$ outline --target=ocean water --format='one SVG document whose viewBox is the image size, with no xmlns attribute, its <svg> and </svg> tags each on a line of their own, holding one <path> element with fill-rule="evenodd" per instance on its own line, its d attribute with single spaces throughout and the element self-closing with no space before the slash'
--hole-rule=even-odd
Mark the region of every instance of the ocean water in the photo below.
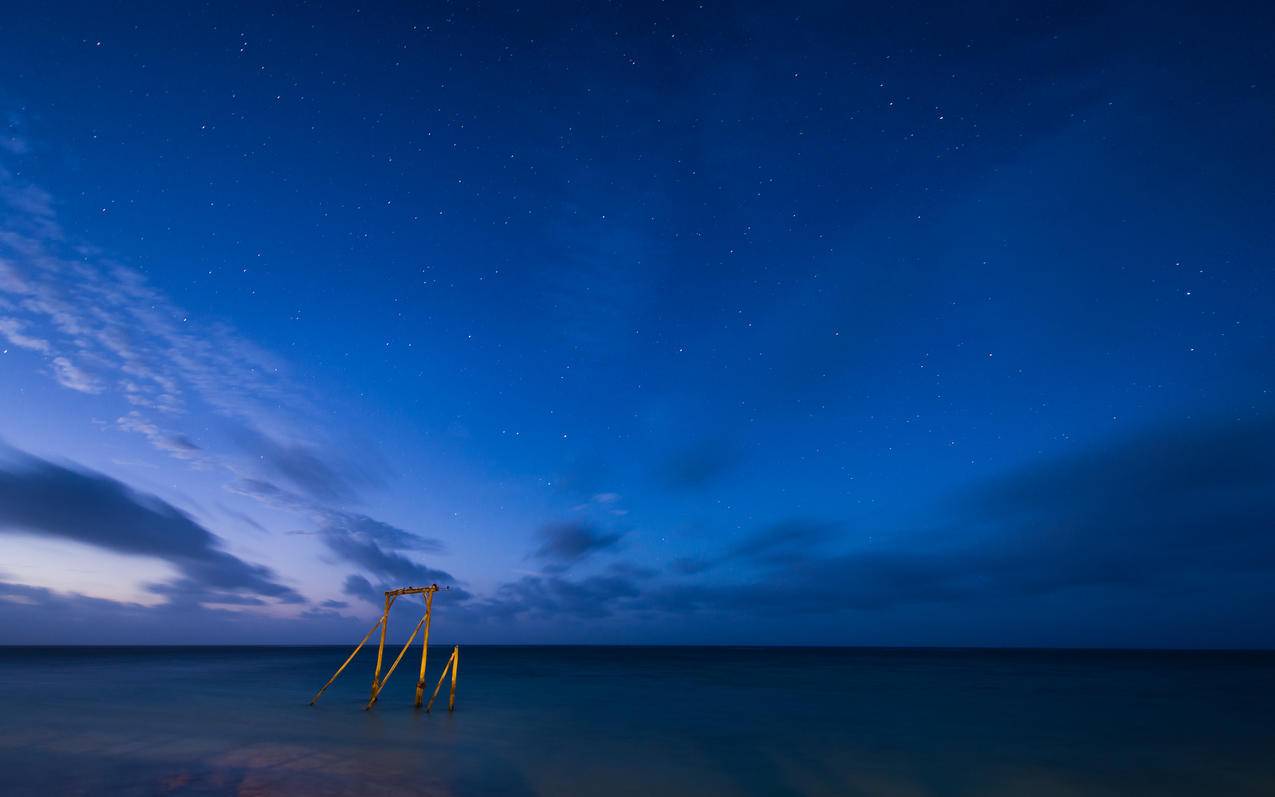
<svg viewBox="0 0 1275 797">
<path fill-rule="evenodd" d="M 444 694 L 429 716 L 411 707 L 416 661 L 406 658 L 373 711 L 364 712 L 373 660 L 363 653 L 314 708 L 307 701 L 349 652 L 346 647 L 148 648 L 0 648 L 0 793 L 7 795 L 434 795 L 899 795 L 1275 795 L 1275 654 L 823 649 L 533 647 L 462 647 L 456 713 L 447 713 Z M 431 689 L 450 648 L 431 646 Z"/>
</svg>

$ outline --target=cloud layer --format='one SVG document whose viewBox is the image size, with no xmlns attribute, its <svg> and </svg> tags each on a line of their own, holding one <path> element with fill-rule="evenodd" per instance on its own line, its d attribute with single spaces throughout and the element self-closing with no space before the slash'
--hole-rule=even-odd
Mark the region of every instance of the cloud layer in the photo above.
<svg viewBox="0 0 1275 797">
<path fill-rule="evenodd" d="M 329 441 L 308 396 L 288 379 L 286 364 L 250 342 L 225 323 L 203 323 L 151 285 L 141 273 L 68 236 L 58 219 L 53 196 L 0 165 L 0 340 L 42 359 L 44 374 L 66 389 L 95 397 L 95 407 L 127 406 L 110 428 L 142 437 L 153 449 L 193 469 L 224 475 L 228 492 L 296 516 L 337 562 L 381 582 L 457 581 L 448 573 L 417 562 L 414 555 L 441 552 L 442 545 L 348 508 L 363 502 L 364 491 L 384 485 L 385 469 L 369 446 L 360 447 L 360 462 Z M 7 464 L 0 520 L 14 530 L 60 536 L 117 551 L 161 558 L 180 567 L 182 580 L 153 588 L 166 599 L 255 605 L 262 597 L 297 602 L 301 596 L 281 585 L 268 569 L 248 564 L 222 551 L 217 538 L 177 508 L 154 496 L 142 495 L 106 475 L 74 466 L 53 464 L 14 452 Z M 265 527 L 236 509 L 225 512 L 261 532 Z"/>
<path fill-rule="evenodd" d="M 619 533 L 605 532 L 588 523 L 580 521 L 553 523 L 539 529 L 540 545 L 532 554 L 534 558 L 547 562 L 552 566 L 568 567 L 585 559 L 594 554 L 616 546 L 622 537 Z"/>
<path fill-rule="evenodd" d="M 301 602 L 301 597 L 291 588 L 279 582 L 271 569 L 246 562 L 224 551 L 220 540 L 186 514 L 156 496 L 141 493 L 108 476 L 85 469 L 62 465 L 9 449 L 0 460 L 0 533 L 19 533 L 65 539 L 124 554 L 156 558 L 174 565 L 184 576 L 173 584 L 153 585 L 153 591 L 171 598 L 196 595 L 201 602 L 235 603 L 270 598 L 286 602 Z"/>
<path fill-rule="evenodd" d="M 622 619 L 627 621 L 680 622 L 693 615 L 735 623 L 750 615 L 763 619 L 830 618 L 950 610 L 987 614 L 1012 611 L 1026 621 L 1037 607 L 1063 599 L 1062 615 L 1083 624 L 1087 612 L 1150 600 L 1189 618 L 1194 604 L 1232 608 L 1237 617 L 1259 611 L 1275 622 L 1275 603 L 1252 604 L 1252 587 L 1275 574 L 1275 417 L 1263 415 L 1227 420 L 1188 419 L 1037 464 L 964 491 L 932 510 L 942 520 L 870 546 L 836 522 L 795 519 L 764 526 L 702 558 L 671 561 L 667 577 L 628 571 L 618 561 L 596 574 L 570 578 L 559 572 L 518 578 L 473 606 L 472 621 Z M 566 558 L 590 550 L 593 538 L 579 530 L 554 537 Z M 1185 633 L 1207 632 L 1184 624 Z"/>
</svg>

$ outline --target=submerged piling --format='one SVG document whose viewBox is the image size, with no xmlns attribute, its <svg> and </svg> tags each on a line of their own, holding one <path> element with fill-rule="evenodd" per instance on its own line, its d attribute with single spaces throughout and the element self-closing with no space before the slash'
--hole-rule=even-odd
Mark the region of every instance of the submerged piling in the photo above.
<svg viewBox="0 0 1275 797">
<path fill-rule="evenodd" d="M 421 660 L 418 678 L 415 692 L 414 707 L 420 708 L 424 690 L 430 626 L 430 622 L 434 592 L 430 591 L 425 594 L 426 611 Z"/>
<path fill-rule="evenodd" d="M 424 694 L 433 598 L 435 593 L 447 588 L 432 584 L 425 587 L 406 587 L 385 592 L 384 608 L 381 616 L 336 671 L 310 701 L 310 705 L 315 705 L 317 701 L 353 660 L 379 627 L 380 632 L 371 690 L 365 710 L 370 710 L 376 703 L 386 684 L 414 642 L 416 635 L 424 629 L 422 643 L 421 660 L 415 692 L 414 706 L 419 709 Z M 400 595 L 419 594 L 423 596 L 426 611 L 382 679 L 381 675 L 390 611 L 395 601 Z M 455 645 L 425 710 L 429 711 L 449 671 L 451 675 L 451 687 L 449 699 L 449 712 L 454 710 L 458 663 L 459 646 Z"/>
<path fill-rule="evenodd" d="M 433 702 L 437 697 L 446 678 L 450 669 L 452 675 L 451 688 L 451 692 L 449 700 L 449 711 L 454 711 L 458 661 L 459 645 L 455 646 L 441 675 L 434 691 L 425 709 L 427 713 L 431 710 Z"/>
</svg>

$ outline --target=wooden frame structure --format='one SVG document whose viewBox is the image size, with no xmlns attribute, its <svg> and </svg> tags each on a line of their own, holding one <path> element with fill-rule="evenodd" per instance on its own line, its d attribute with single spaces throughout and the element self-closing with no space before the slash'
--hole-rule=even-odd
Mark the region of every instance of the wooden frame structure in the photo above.
<svg viewBox="0 0 1275 797">
<path fill-rule="evenodd" d="M 367 711 L 377 702 L 379 695 L 423 627 L 424 631 L 421 660 L 415 692 L 414 707 L 421 707 L 425 685 L 425 679 L 433 596 L 439 591 L 447 588 L 434 584 L 423 587 L 406 587 L 384 592 L 385 601 L 382 615 L 360 641 L 344 662 L 310 701 L 310 705 L 314 705 L 322 695 L 352 661 L 374 632 L 380 631 L 375 668 L 369 700 L 365 707 Z M 380 677 L 390 610 L 399 596 L 421 594 L 425 603 L 425 612 L 385 675 L 384 680 Z M 444 678 L 451 672 L 451 690 L 448 709 L 454 711 L 459 653 L 459 646 L 455 645 L 453 649 L 434 692 L 425 708 L 429 711 L 442 686 Z"/>
</svg>

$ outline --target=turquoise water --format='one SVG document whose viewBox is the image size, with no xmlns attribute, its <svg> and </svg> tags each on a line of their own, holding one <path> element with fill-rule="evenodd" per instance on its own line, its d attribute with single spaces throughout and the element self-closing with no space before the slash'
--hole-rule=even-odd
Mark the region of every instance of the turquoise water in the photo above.
<svg viewBox="0 0 1275 797">
<path fill-rule="evenodd" d="M 373 660 L 362 655 L 314 708 L 307 701 L 349 652 L 347 648 L 0 648 L 0 792 L 5 794 L 478 795 L 498 794 L 699 795 L 1275 795 L 1275 654 L 475 646 L 462 649 L 457 711 L 425 714 L 411 708 L 416 662 L 406 659 L 373 711 L 364 713 Z M 431 688 L 441 670 L 449 647 L 431 647 Z"/>
</svg>

